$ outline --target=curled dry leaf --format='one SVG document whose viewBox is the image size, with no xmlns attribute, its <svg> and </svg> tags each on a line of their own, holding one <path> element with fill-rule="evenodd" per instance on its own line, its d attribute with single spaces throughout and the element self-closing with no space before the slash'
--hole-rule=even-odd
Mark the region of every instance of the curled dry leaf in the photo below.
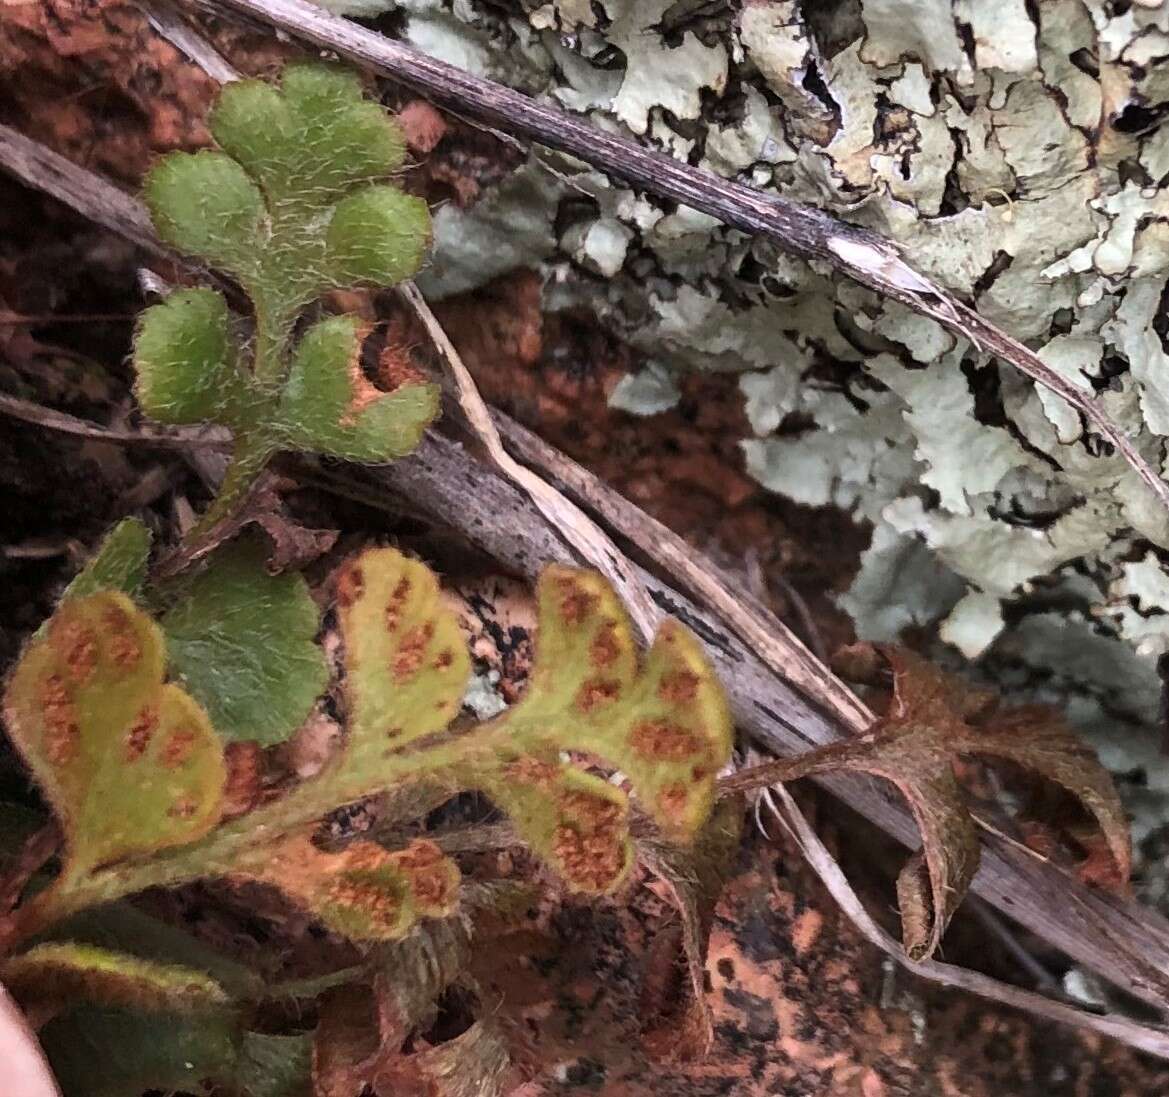
<svg viewBox="0 0 1169 1097">
<path fill-rule="evenodd" d="M 744 806 L 740 796 L 722 799 L 689 848 L 641 842 L 638 847 L 639 858 L 650 871 L 664 883 L 680 917 L 677 935 L 663 935 L 664 949 L 651 951 L 649 963 L 658 969 L 649 971 L 641 999 L 644 1008 L 643 1039 L 647 1050 L 653 1057 L 667 1061 L 686 1061 L 704 1057 L 714 1042 L 714 1021 L 707 998 L 705 962 L 715 909 L 727 881 L 734 872 L 741 835 Z M 685 980 L 680 993 L 671 1000 L 679 946 L 684 959 Z"/>
<path fill-rule="evenodd" d="M 463 919 L 455 917 L 432 921 L 418 927 L 408 937 L 383 947 L 378 956 L 379 971 L 374 982 L 378 1003 L 379 1029 L 383 1043 L 401 1047 L 413 1029 L 431 1018 L 438 997 L 459 979 L 470 957 L 471 937 L 469 926 Z"/>
<path fill-rule="evenodd" d="M 408 1054 L 403 1048 L 403 1039 L 394 1031 L 386 1032 L 380 1025 L 381 1013 L 377 996 L 365 987 L 346 987 L 332 993 L 321 1002 L 321 1019 L 314 1038 L 313 1063 L 314 1097 L 349 1097 L 360 1093 L 438 1097 L 501 1097 L 509 1061 L 507 1048 L 493 1024 L 479 1020 L 453 1039 L 431 1046 L 423 1040 Z"/>
<path fill-rule="evenodd" d="M 887 714 L 866 734 L 801 755 L 742 771 L 722 783 L 725 790 L 744 790 L 836 770 L 852 770 L 876 775 L 892 782 L 907 800 L 922 835 L 922 850 L 902 869 L 897 886 L 906 951 L 916 960 L 931 956 L 978 868 L 979 850 L 978 833 L 953 769 L 960 756 L 977 755 L 1010 761 L 1064 788 L 1094 817 L 1114 869 L 1108 874 L 1096 870 L 1096 877 L 1127 882 L 1131 864 L 1130 839 L 1124 810 L 1110 776 L 1087 747 L 1078 740 L 1054 710 L 1036 705 L 995 710 L 983 692 L 966 689 L 921 658 L 903 649 L 880 648 L 894 671 L 894 693 Z"/>
<path fill-rule="evenodd" d="M 421 925 L 405 938 L 382 947 L 377 958 L 379 970 L 372 988 L 348 988 L 327 997 L 314 1043 L 314 1084 L 317 1097 L 357 1093 L 366 1085 L 381 1094 L 424 1093 L 438 1097 L 483 1097 L 498 1092 L 498 1082 L 507 1064 L 507 1051 L 490 1026 L 476 1021 L 467 1031 L 447 1042 L 429 1047 L 419 1034 L 433 1023 L 438 997 L 460 979 L 470 954 L 470 932 L 462 919 L 450 918 Z"/>
</svg>

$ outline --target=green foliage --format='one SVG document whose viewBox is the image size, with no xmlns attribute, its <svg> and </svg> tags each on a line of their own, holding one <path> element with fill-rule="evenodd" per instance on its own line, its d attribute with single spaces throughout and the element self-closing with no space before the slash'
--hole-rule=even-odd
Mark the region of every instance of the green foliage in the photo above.
<svg viewBox="0 0 1169 1097">
<path fill-rule="evenodd" d="M 317 842 L 317 823 L 331 809 L 376 795 L 421 812 L 464 789 L 488 794 L 569 891 L 597 895 L 619 889 L 637 858 L 662 881 L 680 911 L 688 990 L 676 1013 L 647 1018 L 646 1041 L 665 1052 L 708 1044 L 713 1027 L 703 1003 L 703 953 L 724 870 L 737 842 L 741 805 L 728 798 L 713 815 L 716 780 L 732 749 L 727 703 L 697 640 L 677 622 L 666 622 L 643 657 L 622 606 L 606 580 L 591 572 L 551 566 L 537 583 L 538 637 L 527 694 L 494 719 L 472 726 L 457 720 L 472 668 L 457 620 L 431 570 L 391 548 L 366 550 L 341 568 L 334 581 L 347 728 L 343 742 L 318 775 L 224 823 L 225 739 L 281 738 L 324 687 L 323 661 L 313 641 L 318 615 L 301 579 L 266 575 L 259 546 L 246 542 L 220 554 L 207 571 L 173 590 L 160 627 L 121 591 L 95 588 L 133 578 L 147 551 L 142 532 L 128 526 L 103 546 L 81 585 L 95 592 L 66 599 L 25 651 L 8 685 L 4 704 L 11 735 L 61 820 L 66 846 L 60 877 L 17 909 L 6 936 L 32 945 L 6 962 L 0 976 L 31 1009 L 69 1008 L 45 1026 L 45 1045 L 68 1096 L 242 1081 L 258 1097 L 305 1097 L 309 1068 L 345 1089 L 370 1076 L 393 1078 L 402 1087 L 463 1070 L 471 1081 L 502 1077 L 504 1049 L 485 1020 L 432 1054 L 402 1051 L 434 993 L 456 980 L 467 940 L 458 920 L 461 873 L 435 842 L 419 837 L 397 850 L 364 839 L 326 850 Z M 848 768 L 888 778 L 907 796 L 922 829 L 923 849 L 898 880 L 907 951 L 919 957 L 935 948 L 978 863 L 973 824 L 951 765 L 960 754 L 992 755 L 1024 765 L 1068 789 L 1096 817 L 1119 876 L 1127 874 L 1128 848 L 1121 808 L 1105 773 L 1049 715 L 1033 709 L 997 711 L 905 653 L 886 652 L 895 672 L 895 699 L 882 723 L 864 736 L 730 777 L 723 790 Z M 380 991 L 373 1043 L 311 1056 L 307 1038 L 262 1036 L 247 1029 L 257 1003 L 304 993 L 271 987 L 201 955 L 201 946 L 134 927 L 141 914 L 96 934 L 70 912 L 155 886 L 211 877 L 270 884 L 337 934 L 363 945 Z M 334 1025 L 349 1026 L 367 992 L 344 974 L 322 985 L 342 991 L 321 1014 L 316 1049 Z M 112 1054 L 91 1079 L 77 1053 L 96 1037 Z M 634 846 L 629 827 L 631 794 L 657 831 Z M 193 693 L 164 680 L 167 661 Z M 59 923 L 59 937 L 35 940 L 36 933 Z M 229 669 L 233 654 L 261 654 Z M 406 982 L 387 992 L 395 970 Z"/>
<path fill-rule="evenodd" d="M 301 577 L 268 575 L 259 545 L 245 541 L 220 551 L 196 575 L 146 587 L 150 532 L 133 518 L 115 527 L 20 658 L 3 695 L 8 732 L 60 823 L 64 840 L 58 875 L 0 920 L 0 940 L 10 952 L 0 976 L 46 1024 L 42 1040 L 67 1097 L 228 1086 L 261 1097 L 306 1097 L 318 1057 L 310 1039 L 249 1032 L 259 1003 L 304 992 L 270 987 L 187 936 L 113 900 L 150 888 L 215 877 L 273 885 L 336 933 L 362 944 L 382 992 L 380 1051 L 372 1060 L 337 1061 L 339 1085 L 383 1065 L 404 1091 L 444 1079 L 462 1093 L 483 1074 L 502 1079 L 504 1046 L 483 1021 L 439 1049 L 408 1055 L 410 1031 L 429 1013 L 434 996 L 457 979 L 468 941 L 457 913 L 462 883 L 458 868 L 434 842 L 418 837 L 399 850 L 362 840 L 331 851 L 318 844 L 317 824 L 332 809 L 378 794 L 411 819 L 462 790 L 481 790 L 510 814 L 519 833 L 573 891 L 600 894 L 620 886 L 634 861 L 628 786 L 668 840 L 688 841 L 712 808 L 715 776 L 730 751 L 730 715 L 699 646 L 683 628 L 666 625 L 641 666 L 626 616 L 605 581 L 587 573 L 555 568 L 539 586 L 541 641 L 529 696 L 511 712 L 476 727 L 457 720 L 472 668 L 463 637 L 431 571 L 391 549 L 367 551 L 346 566 L 336 582 L 347 734 L 320 774 L 276 795 L 238 796 L 239 775 L 260 790 L 263 747 L 282 742 L 301 724 L 329 682 L 316 605 Z M 438 388 L 409 376 L 389 392 L 374 387 L 361 366 L 368 329 L 356 316 L 303 315 L 324 292 L 360 285 L 387 286 L 411 276 L 423 261 L 431 230 L 426 204 L 386 181 L 404 162 L 403 134 L 378 104 L 363 100 L 357 77 L 329 65 L 297 64 L 286 69 L 279 87 L 248 79 L 224 88 L 209 123 L 219 149 L 166 156 L 148 176 L 144 197 L 163 240 L 234 279 L 251 301 L 250 315 L 236 315 L 215 288 L 182 288 L 142 315 L 135 338 L 136 391 L 144 412 L 167 424 L 217 422 L 234 432 L 234 451 L 220 496 L 193 532 L 206 535 L 243 500 L 271 456 L 280 449 L 316 451 L 354 460 L 384 461 L 410 452 L 438 410 Z M 306 980 L 343 991 L 345 971 Z M 399 962 L 409 984 L 384 990 Z M 599 767 L 621 770 L 626 784 L 612 784 Z"/>
<path fill-rule="evenodd" d="M 338 203 L 327 232 L 327 260 L 329 275 L 340 284 L 367 282 L 379 285 L 392 284 L 412 276 L 422 258 L 418 243 L 417 199 L 409 197 L 392 186 L 372 186 Z"/>
<path fill-rule="evenodd" d="M 311 1090 L 311 1034 L 275 1035 L 248 1030 L 240 1011 L 232 1006 L 188 1012 L 83 1004 L 51 1019 L 38 1035 L 65 1097 L 124 1097 L 153 1091 L 203 1093 L 208 1082 L 219 1090 L 255 1097 L 309 1097 Z"/>
<path fill-rule="evenodd" d="M 143 409 L 152 417 L 166 423 L 177 424 L 216 420 L 235 427 L 247 426 L 248 382 L 241 361 L 241 351 L 232 336 L 230 312 L 222 295 L 206 287 L 175 291 L 166 302 L 145 311 L 135 340 L 135 361 L 138 368 L 137 398 Z"/>
<path fill-rule="evenodd" d="M 350 720 L 344 748 L 318 776 L 252 813 L 215 828 L 224 798 L 224 747 L 202 707 L 176 684 L 163 684 L 164 632 L 171 641 L 171 663 L 236 737 L 288 724 L 320 690 L 320 654 L 310 641 L 316 616 L 299 579 L 261 578 L 259 552 L 247 544 L 223 555 L 211 571 L 189 583 L 159 628 L 121 593 L 106 591 L 66 601 L 26 651 L 8 687 L 7 707 L 12 735 L 64 823 L 67 851 L 65 871 L 39 902 L 38 917 L 50 920 L 72 909 L 154 885 L 208 876 L 234 876 L 272 883 L 344 935 L 360 940 L 398 939 L 421 918 L 444 917 L 455 909 L 460 878 L 456 867 L 429 841 L 392 852 L 366 841 L 329 854 L 312 842 L 312 823 L 337 806 L 390 790 L 407 800 L 412 789 L 440 800 L 461 789 L 482 789 L 508 811 L 523 838 L 577 891 L 601 894 L 621 884 L 632 862 L 626 792 L 565 758 L 566 751 L 604 761 L 627 775 L 645 810 L 671 839 L 687 841 L 706 818 L 731 742 L 727 705 L 696 640 L 676 623 L 665 624 L 640 668 L 628 619 L 608 584 L 596 574 L 552 568 L 539 583 L 540 641 L 528 696 L 510 712 L 468 731 L 445 730 L 459 710 L 471 668 L 462 635 L 431 571 L 390 548 L 367 551 L 343 568 L 336 582 Z M 278 715 L 263 709 L 279 706 L 261 658 L 228 672 L 228 656 L 262 649 L 280 665 L 279 681 L 304 677 L 305 687 Z"/>
<path fill-rule="evenodd" d="M 254 307 L 253 337 L 219 292 L 205 287 L 179 291 L 142 314 L 134 346 L 138 398 L 149 415 L 168 423 L 218 422 L 230 427 L 236 435 L 236 465 L 207 521 L 215 521 L 240 499 L 271 453 L 281 448 L 319 451 L 359 460 L 383 461 L 409 453 L 439 409 L 436 385 L 409 381 L 390 394 L 379 391 L 363 377 L 358 359 L 365 331 L 354 317 L 334 317 L 317 322 L 294 349 L 288 346 L 298 314 L 325 291 L 357 285 L 389 286 L 411 276 L 422 264 L 431 233 L 426 203 L 383 180 L 402 166 L 405 145 L 398 125 L 376 104 L 363 99 L 356 75 L 324 64 L 301 63 L 287 67 L 279 89 L 251 79 L 224 87 L 209 124 L 221 150 L 170 154 L 156 165 L 145 183 L 145 198 L 159 235 L 172 246 L 232 275 L 245 290 Z"/>
<path fill-rule="evenodd" d="M 265 226 L 265 202 L 260 190 L 240 165 L 229 156 L 213 151 L 201 151 L 194 154 L 175 154 L 167 157 L 154 168 L 146 182 L 145 197 L 159 235 L 180 251 L 197 256 L 240 277 L 247 284 L 260 277 L 260 257 L 255 250 Z"/>
<path fill-rule="evenodd" d="M 187 1014 L 92 1006 L 82 1006 L 50 1020 L 40 1032 L 40 1041 L 65 1097 L 125 1097 L 150 1090 L 200 1092 L 202 1080 L 214 1077 L 230 1079 L 241 1051 L 241 1036 L 236 1018 L 229 1011 Z"/>
<path fill-rule="evenodd" d="M 123 592 L 146 604 L 166 605 L 160 621 L 166 640 L 169 671 L 206 711 L 219 735 L 229 741 L 253 741 L 268 745 L 285 740 L 302 722 L 327 683 L 324 655 L 314 641 L 319 622 L 317 610 L 304 580 L 295 574 L 270 575 L 260 543 L 246 539 L 219 550 L 199 574 L 149 591 L 143 590 L 151 535 L 138 519 L 125 519 L 109 533 L 95 555 L 67 588 L 66 599 L 108 590 Z"/>
<path fill-rule="evenodd" d="M 358 359 L 366 330 L 356 317 L 342 316 L 319 321 L 307 331 L 295 354 L 275 422 L 287 444 L 295 448 L 318 450 L 353 460 L 378 461 L 407 454 L 419 443 L 421 432 L 436 413 L 436 387 L 423 384 L 404 384 L 388 395 L 375 388 L 364 376 Z"/>
<path fill-rule="evenodd" d="M 147 959 L 135 953 L 72 940 L 40 943 L 2 965 L 0 976 L 17 1001 L 34 1015 L 57 1015 L 42 1032 L 42 1040 L 67 1097 L 91 1097 L 95 1093 L 130 1095 L 156 1088 L 194 1089 L 205 1078 L 255 1097 L 309 1097 L 311 1036 L 275 1036 L 248 1030 L 252 1005 L 270 996 L 259 979 L 180 931 L 121 903 L 68 920 L 69 933 L 114 940 L 121 947 L 159 954 L 166 959 Z M 83 1052 L 96 1046 L 102 1063 L 92 1071 L 85 1071 Z"/>
<path fill-rule="evenodd" d="M 108 952 L 115 952 L 155 964 L 198 970 L 217 984 L 234 1000 L 263 998 L 263 982 L 250 968 L 229 959 L 180 929 L 150 916 L 125 900 L 83 910 L 55 924 L 43 940 L 93 946 Z"/>
<path fill-rule="evenodd" d="M 229 741 L 253 740 L 266 745 L 284 740 L 301 724 L 328 681 L 322 650 L 314 643 L 319 614 L 303 579 L 295 574 L 272 576 L 264 568 L 264 553 L 258 543 L 247 541 L 229 546 L 216 554 L 208 568 L 184 586 L 178 598 L 160 621 L 166 639 L 170 670 L 206 711 L 219 735 Z"/>
<path fill-rule="evenodd" d="M 269 986 L 252 970 L 224 956 L 178 928 L 151 917 L 124 901 L 83 911 L 53 926 L 52 938 L 9 960 L 0 971 L 0 977 L 32 1013 L 56 1012 L 57 1016 L 40 1034 L 52 1062 L 57 1066 L 65 1097 L 92 1097 L 92 1093 L 133 1094 L 180 1079 L 190 1086 L 192 1077 L 210 1079 L 253 1097 L 309 1097 L 311 1036 L 275 1036 L 248 1030 L 256 1003 L 289 998 L 281 985 Z M 76 1048 L 92 1048 L 91 1027 L 101 1036 L 102 1063 L 94 1075 L 86 1074 Z M 68 959 L 95 954 L 104 958 L 100 976 L 94 979 L 85 963 L 72 967 Z M 158 1051 L 146 1046 L 151 1039 L 163 1041 Z"/>
<path fill-rule="evenodd" d="M 129 518 L 121 521 L 106 535 L 96 554 L 73 580 L 65 591 L 64 598 L 79 598 L 104 590 L 119 591 L 131 597 L 137 596 L 145 583 L 151 536 L 149 529 L 137 519 Z"/>
</svg>

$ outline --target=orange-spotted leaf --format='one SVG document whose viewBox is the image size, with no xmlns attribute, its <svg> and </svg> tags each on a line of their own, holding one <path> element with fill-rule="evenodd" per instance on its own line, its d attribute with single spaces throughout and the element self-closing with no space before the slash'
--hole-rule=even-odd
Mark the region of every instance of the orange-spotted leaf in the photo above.
<svg viewBox="0 0 1169 1097">
<path fill-rule="evenodd" d="M 554 565 L 543 572 L 537 589 L 539 612 L 535 664 L 526 697 L 490 725 L 521 751 L 569 750 L 596 756 L 628 775 L 642 807 L 672 839 L 684 839 L 694 834 L 711 812 L 716 774 L 728 759 L 732 744 L 732 724 L 725 696 L 697 639 L 676 620 L 663 623 L 641 667 L 628 618 L 612 587 L 596 573 Z"/>
<path fill-rule="evenodd" d="M 347 729 L 340 749 L 315 778 L 258 805 L 260 764 L 256 749 L 235 750 L 229 789 L 225 753 L 203 711 L 180 687 L 163 683 L 164 654 L 161 631 L 120 593 L 108 592 L 66 602 L 18 667 L 7 701 L 15 737 L 63 818 L 71 856 L 66 876 L 98 870 L 103 898 L 133 890 L 136 880 L 170 884 L 206 876 L 239 876 L 273 883 L 340 933 L 361 940 L 399 939 L 419 918 L 449 915 L 457 902 L 459 871 L 429 842 L 394 852 L 364 841 L 337 852 L 322 851 L 310 839 L 316 820 L 340 805 L 387 792 L 386 802 L 424 809 L 463 789 L 483 789 L 511 815 L 519 832 L 575 892 L 601 894 L 619 887 L 634 861 L 626 781 L 667 840 L 689 840 L 710 814 L 715 778 L 732 748 L 727 704 L 697 641 L 676 622 L 664 624 L 645 659 L 639 658 L 625 613 L 607 581 L 591 572 L 553 568 L 539 582 L 540 636 L 530 689 L 514 708 L 480 727 L 454 726 L 470 677 L 470 658 L 454 612 L 444 601 L 436 577 L 421 563 L 387 548 L 366 551 L 345 565 L 335 581 L 345 674 Z M 197 646 L 223 613 L 195 621 L 186 639 Z M 595 761 L 622 778 L 615 782 L 587 769 Z M 206 670 L 188 659 L 187 677 Z"/>
<path fill-rule="evenodd" d="M 350 721 L 345 767 L 348 772 L 368 772 L 371 776 L 383 772 L 386 755 L 445 728 L 457 713 L 470 676 L 470 659 L 453 611 L 444 603 L 436 577 L 425 565 L 389 548 L 366 551 L 345 566 L 338 576 L 336 590 L 339 614 L 345 644 L 346 680 Z"/>
<path fill-rule="evenodd" d="M 64 602 L 23 654 L 6 691 L 5 710 L 9 732 L 61 820 L 67 849 L 66 878 L 74 878 L 106 863 L 191 842 L 208 832 L 219 819 L 225 776 L 222 748 L 204 711 L 180 688 L 163 683 L 165 654 L 162 636 L 156 625 L 121 593 L 106 591 Z"/>
<path fill-rule="evenodd" d="M 234 874 L 272 884 L 314 914 L 328 927 L 353 940 L 393 940 L 403 937 L 420 917 L 441 918 L 453 912 L 456 908 L 460 875 L 456 866 L 430 841 L 418 839 L 402 850 L 388 851 L 371 841 L 358 841 L 337 852 L 325 852 L 312 843 L 310 833 L 301 832 L 265 849 L 260 856 L 241 866 Z"/>
<path fill-rule="evenodd" d="M 550 759 L 540 760 L 529 754 L 502 765 L 494 778 L 468 776 L 507 812 L 523 840 L 549 862 L 572 891 L 596 894 L 611 892 L 624 881 L 635 859 L 628 829 L 628 806 L 625 794 L 606 781 L 573 766 Z"/>
<path fill-rule="evenodd" d="M 327 776 L 350 798 L 371 793 L 410 776 L 437 778 L 455 788 L 477 788 L 489 793 L 512 818 L 524 839 L 553 865 L 573 890 L 603 894 L 621 884 L 632 862 L 625 792 L 561 758 L 564 751 L 588 755 L 627 775 L 643 805 L 670 838 L 686 839 L 704 822 L 712 806 L 715 776 L 730 754 L 732 728 L 724 696 L 697 641 L 676 622 L 665 624 L 642 666 L 627 617 L 608 582 L 592 572 L 551 567 L 540 580 L 538 653 L 527 694 L 512 710 L 468 733 L 440 735 L 458 711 L 469 677 L 469 657 L 454 614 L 443 601 L 435 576 L 423 565 L 387 548 L 357 556 L 338 576 L 337 599 L 345 644 L 350 724 L 345 756 Z"/>
</svg>

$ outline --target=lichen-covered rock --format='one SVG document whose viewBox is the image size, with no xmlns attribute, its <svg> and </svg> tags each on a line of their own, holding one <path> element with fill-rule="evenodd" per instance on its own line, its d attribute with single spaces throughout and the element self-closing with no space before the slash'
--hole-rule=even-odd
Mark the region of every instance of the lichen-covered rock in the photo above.
<svg viewBox="0 0 1169 1097">
<path fill-rule="evenodd" d="M 1169 275 L 1164 180 L 1168 172 L 1169 6 L 1074 0 L 746 2 L 737 10 L 673 5 L 630 38 L 631 3 L 526 3 L 527 22 L 483 2 L 462 5 L 456 16 L 409 8 L 405 36 L 437 53 L 458 35 L 497 47 L 480 72 L 534 90 L 606 127 L 750 185 L 818 206 L 895 240 L 914 266 L 964 297 L 1072 382 L 1094 393 L 1152 463 L 1162 463 L 1169 426 L 1169 367 L 1162 302 Z M 924 317 L 708 219 L 623 188 L 577 162 L 542 154 L 470 209 L 446 208 L 436 220 L 436 258 L 428 289 L 456 293 L 477 283 L 445 272 L 472 270 L 485 233 L 512 222 L 507 262 L 544 268 L 547 310 L 590 309 L 653 364 L 614 392 L 621 409 L 656 414 L 672 399 L 672 378 L 685 368 L 739 372 L 751 430 L 742 442 L 747 470 L 769 489 L 810 506 L 835 505 L 872 529 L 872 544 L 843 603 L 864 638 L 890 640 L 908 623 L 924 627 L 1010 684 L 1077 698 L 1087 728 L 1133 745 L 1123 770 L 1146 765 L 1149 785 L 1169 790 L 1169 776 L 1153 756 L 1153 731 L 1105 729 L 1107 710 L 1148 726 L 1155 722 L 1156 658 L 1169 639 L 1161 557 L 1169 545 L 1169 517 L 1125 465 L 1063 401 Z M 1102 674 L 1078 675 L 1082 639 L 1107 648 L 1143 685 L 1135 692 Z M 1064 643 L 1036 646 L 1027 624 L 1036 615 L 1069 625 Z M 702 111 L 691 110 L 693 86 L 701 91 Z M 620 249 L 602 247 L 623 226 Z"/>
</svg>

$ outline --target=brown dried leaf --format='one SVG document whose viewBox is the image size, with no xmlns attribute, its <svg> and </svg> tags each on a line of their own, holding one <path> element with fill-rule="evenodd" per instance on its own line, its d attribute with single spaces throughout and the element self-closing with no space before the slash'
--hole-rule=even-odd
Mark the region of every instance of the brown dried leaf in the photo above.
<svg viewBox="0 0 1169 1097">
<path fill-rule="evenodd" d="M 272 550 L 266 561 L 267 570 L 274 575 L 289 571 L 300 571 L 332 549 L 339 535 L 338 530 L 309 528 L 300 524 L 291 517 L 274 491 L 262 489 L 246 506 L 241 516 L 241 525 L 251 523 L 262 529 L 271 543 Z"/>
<path fill-rule="evenodd" d="M 431 1097 L 503 1097 L 509 1058 L 507 1047 L 496 1025 L 488 1020 L 478 1020 L 462 1033 L 452 1039 L 417 1053 L 409 1058 L 427 1088 L 417 1091 Z M 387 1095 L 407 1092 L 403 1090 L 381 1089 Z"/>
<path fill-rule="evenodd" d="M 868 773 L 891 781 L 906 798 L 922 836 L 922 848 L 900 873 L 897 889 L 902 913 L 904 946 L 913 960 L 931 956 L 979 866 L 979 846 L 976 828 L 953 768 L 962 755 L 986 755 L 1011 761 L 1063 787 L 1092 814 L 1104 838 L 1115 871 L 1109 874 L 1094 866 L 1094 878 L 1127 881 L 1132 860 L 1125 813 L 1109 775 L 1086 746 L 1078 741 L 1053 709 L 1027 705 L 994 712 L 985 692 L 967 688 L 906 649 L 880 648 L 894 671 L 894 692 L 887 714 L 863 735 L 803 755 L 741 772 L 723 783 L 724 790 L 745 790 L 813 774 L 843 769 Z"/>
<path fill-rule="evenodd" d="M 441 994 L 458 979 L 469 959 L 471 943 L 469 926 L 462 918 L 454 917 L 418 925 L 409 936 L 385 946 L 379 953 L 381 968 L 375 979 L 374 986 L 378 1000 L 379 1027 L 382 1044 L 400 1048 L 412 1030 L 433 1014 L 435 1003 Z"/>
<path fill-rule="evenodd" d="M 1130 836 L 1125 812 L 1109 773 L 1100 765 L 1091 749 L 1074 737 L 1058 712 L 1048 706 L 1028 705 L 1009 708 L 991 717 L 987 724 L 968 729 L 958 753 L 987 755 L 1008 760 L 1040 775 L 1071 793 L 1094 818 L 1113 865 L 1111 873 L 1098 865 L 1094 870 L 1095 877 L 1112 879 L 1111 889 L 1122 891 L 1127 888 L 1131 864 Z"/>
<path fill-rule="evenodd" d="M 416 99 L 405 104 L 398 114 L 397 120 L 402 129 L 408 148 L 414 153 L 423 155 L 432 152 L 446 134 L 447 126 L 442 114 L 426 100 Z"/>
<path fill-rule="evenodd" d="M 741 835 L 744 804 L 738 795 L 721 801 L 689 848 L 647 842 L 639 843 L 639 858 L 664 884 L 681 917 L 677 934 L 660 937 L 670 947 L 655 956 L 657 969 L 648 972 L 642 995 L 644 1044 L 653 1058 L 666 1061 L 690 1061 L 705 1056 L 714 1042 L 713 1019 L 706 995 L 705 963 L 715 908 L 725 885 L 734 870 Z M 686 982 L 675 1000 L 669 1001 L 679 944 L 685 961 Z"/>
<path fill-rule="evenodd" d="M 376 1000 L 369 986 L 352 985 L 332 989 L 318 999 L 319 1021 L 314 1038 L 312 1069 L 314 1097 L 351 1097 L 362 1090 L 363 1078 L 378 1053 L 379 1040 Z"/>
<path fill-rule="evenodd" d="M 420 1033 L 433 1021 L 437 996 L 458 979 L 469 955 L 469 936 L 465 924 L 455 918 L 416 928 L 408 937 L 383 949 L 382 968 L 372 988 L 348 987 L 332 993 L 321 1002 L 321 1021 L 314 1040 L 314 1097 L 348 1097 L 360 1093 L 389 1097 L 495 1097 L 500 1091 L 509 1060 L 507 1049 L 493 1025 L 479 1019 L 452 1040 L 429 1046 Z"/>
</svg>

